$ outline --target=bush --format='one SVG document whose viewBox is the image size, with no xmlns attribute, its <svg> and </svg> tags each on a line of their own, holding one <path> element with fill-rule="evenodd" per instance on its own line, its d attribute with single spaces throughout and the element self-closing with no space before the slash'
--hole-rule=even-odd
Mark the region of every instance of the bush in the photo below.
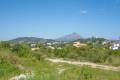
<svg viewBox="0 0 120 80">
<path fill-rule="evenodd" d="M 93 75 L 92 70 L 89 69 L 91 68 L 86 67 L 82 67 L 80 75 L 82 78 L 82 79 L 87 80 L 88 80 L 92 79 Z"/>
<path fill-rule="evenodd" d="M 10 63 L 5 59 L 4 58 L 0 58 L 0 79 L 3 78 L 3 80 L 8 80 L 8 77 L 13 76 L 20 73 L 20 70 L 17 69 L 16 66 L 15 66 Z"/>
<path fill-rule="evenodd" d="M 15 44 L 12 50 L 12 51 L 16 53 L 21 57 L 26 57 L 30 55 L 30 50 L 29 46 L 28 46 L 24 44 L 16 44 L 16 46 Z"/>
<path fill-rule="evenodd" d="M 9 49 L 10 49 L 10 43 L 6 41 L 2 41 L 1 43 L 0 41 L 0 48 Z"/>
</svg>

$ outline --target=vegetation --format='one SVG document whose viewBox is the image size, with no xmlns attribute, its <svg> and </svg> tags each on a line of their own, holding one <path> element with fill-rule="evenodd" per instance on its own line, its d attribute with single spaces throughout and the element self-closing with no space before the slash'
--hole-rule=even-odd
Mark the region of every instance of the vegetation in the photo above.
<svg viewBox="0 0 120 80">
<path fill-rule="evenodd" d="M 4 42 L 0 43 L 0 80 L 8 80 L 12 77 L 17 75 L 26 73 L 27 72 L 34 73 L 34 76 L 24 80 L 120 80 L 120 72 L 111 71 L 96 69 L 91 68 L 87 66 L 76 66 L 68 64 L 58 63 L 52 63 L 43 59 L 46 57 L 52 57 L 65 58 L 84 61 L 89 61 L 97 63 L 102 63 L 110 65 L 120 66 L 120 51 L 118 50 L 112 51 L 114 50 L 110 50 L 105 47 L 101 45 L 98 45 L 98 47 L 95 43 L 94 45 L 88 44 L 88 46 L 86 46 L 78 48 L 71 46 L 65 46 L 61 48 L 63 49 L 51 49 L 44 47 L 46 46 L 39 45 L 40 49 L 36 51 L 31 51 L 29 46 L 26 44 L 16 44 L 12 45 L 9 43 Z"/>
<path fill-rule="evenodd" d="M 0 49 L 9 49 L 10 47 L 10 43 L 6 41 L 2 41 L 4 42 L 0 42 Z"/>
<path fill-rule="evenodd" d="M 11 77 L 16 75 L 22 72 L 22 71 L 17 68 L 16 64 L 19 63 L 18 58 L 18 57 L 13 54 L 8 50 L 1 50 L 0 53 L 0 80 L 7 80 Z"/>
<path fill-rule="evenodd" d="M 28 46 L 24 44 L 17 44 L 13 46 L 12 51 L 13 52 L 14 52 L 20 56 L 21 57 L 25 57 L 29 56 L 30 52 L 30 50 L 29 46 Z"/>
<path fill-rule="evenodd" d="M 42 52 L 42 50 L 45 56 L 45 53 L 48 57 L 52 57 L 65 58 L 84 61 L 89 61 L 97 63 L 101 63 L 110 65 L 119 66 L 120 66 L 120 50 L 111 50 L 101 45 L 97 45 L 97 47 L 95 43 L 94 46 L 90 45 L 77 48 L 72 46 L 66 46 L 61 49 L 56 49 L 58 48 L 54 49 L 50 49 L 40 48 L 40 50 L 36 52 Z"/>
<path fill-rule="evenodd" d="M 63 63 L 59 64 L 51 64 L 47 62 L 42 62 L 40 63 L 45 65 L 40 65 L 40 67 L 39 68 L 35 68 L 37 69 L 36 74 L 33 78 L 27 80 L 35 80 L 33 79 L 38 80 L 119 80 L 120 78 L 120 72 L 104 71 L 105 70 L 93 69 L 86 66 L 80 67 L 75 66 L 66 64 L 61 64 Z M 62 70 L 64 71 L 61 71 Z"/>
</svg>

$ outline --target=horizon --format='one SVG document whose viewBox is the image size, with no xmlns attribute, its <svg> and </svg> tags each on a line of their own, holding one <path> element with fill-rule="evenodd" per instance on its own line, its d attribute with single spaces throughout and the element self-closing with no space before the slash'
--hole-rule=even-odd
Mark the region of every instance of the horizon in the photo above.
<svg viewBox="0 0 120 80">
<path fill-rule="evenodd" d="M 65 35 L 70 34 L 74 32 L 78 33 L 78 34 L 84 38 L 92 37 L 92 36 L 104 38 L 109 39 L 119 39 L 120 35 L 120 9 L 120 0 L 98 0 L 100 1 L 92 0 L 58 0 L 60 1 L 52 0 L 5 0 L 0 0 L 0 41 L 3 40 L 10 40 L 19 37 L 35 37 L 49 39 L 55 39 Z"/>
<path fill-rule="evenodd" d="M 30 36 L 26 36 L 16 37 L 11 39 L 5 40 L 0 40 L 1 41 L 6 41 L 13 40 L 19 38 L 36 38 L 49 39 L 55 40 L 59 38 L 65 37 L 69 35 L 74 34 L 74 33 L 82 37 L 79 39 L 86 39 L 94 37 L 97 38 L 103 38 L 109 40 L 120 40 L 118 39 L 110 39 L 102 37 L 92 36 L 88 37 L 84 37 L 75 32 L 68 34 L 60 36 L 61 37 L 53 38 L 48 38 L 40 37 Z"/>
</svg>

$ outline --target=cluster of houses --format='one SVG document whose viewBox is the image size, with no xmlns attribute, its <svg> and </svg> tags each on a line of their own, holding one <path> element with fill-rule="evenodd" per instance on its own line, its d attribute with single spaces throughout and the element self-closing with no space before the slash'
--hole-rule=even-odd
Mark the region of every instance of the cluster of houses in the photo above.
<svg viewBox="0 0 120 80">
<path fill-rule="evenodd" d="M 117 50 L 120 49 L 120 43 L 112 43 L 110 47 L 109 48 L 113 50 Z"/>
<path fill-rule="evenodd" d="M 119 50 L 120 48 L 120 41 L 103 41 L 102 45 L 103 44 L 104 45 L 108 45 L 109 47 L 109 49 L 114 50 Z M 86 46 L 88 45 L 84 43 L 80 43 L 78 40 L 77 42 L 73 42 L 73 46 L 77 47 Z"/>
<path fill-rule="evenodd" d="M 108 41 L 103 41 L 102 43 L 103 45 L 107 45 L 110 47 L 108 48 L 112 50 L 116 50 L 120 49 L 120 41 L 110 41 L 106 40 Z M 59 46 L 56 47 L 56 45 L 62 44 L 67 45 L 71 44 L 71 43 L 61 42 L 47 42 L 49 43 L 44 43 L 44 46 L 46 46 L 46 48 L 55 49 L 63 49 L 61 48 L 63 47 Z M 87 44 L 83 43 L 79 42 L 81 41 L 75 41 L 77 42 L 73 42 L 72 41 L 72 46 L 74 46 L 78 48 L 78 47 L 87 46 Z M 33 50 L 39 50 L 39 46 L 38 48 L 36 43 L 32 43 L 30 44 L 31 50 L 35 51 Z"/>
<path fill-rule="evenodd" d="M 54 49 L 62 49 L 62 47 L 61 46 L 57 46 L 57 47 L 54 45 L 65 44 L 63 45 L 72 44 L 70 43 L 62 42 L 64 43 L 58 42 L 51 42 L 53 43 L 48 42 L 50 43 L 46 43 L 43 45 L 47 47 L 45 48 Z M 78 47 L 85 46 L 87 45 L 83 43 L 81 43 L 78 41 L 74 42 L 73 41 L 72 46 Z M 32 51 L 39 50 L 40 49 L 37 45 L 37 43 L 31 43 L 30 46 Z"/>
<path fill-rule="evenodd" d="M 101 44 L 105 45 L 109 45 L 109 49 L 115 50 L 119 50 L 120 48 L 120 41 L 105 41 Z"/>
<path fill-rule="evenodd" d="M 49 42 L 42 44 L 47 48 L 51 49 L 55 49 L 56 48 L 55 45 L 58 45 L 62 43 L 60 42 Z M 39 50 L 41 48 L 37 46 L 37 43 L 31 43 L 30 46 L 32 51 Z M 63 49 L 61 47 L 57 47 L 57 49 Z"/>
<path fill-rule="evenodd" d="M 31 43 L 30 46 L 32 51 L 39 50 L 39 46 L 38 48 L 36 43 Z"/>
</svg>

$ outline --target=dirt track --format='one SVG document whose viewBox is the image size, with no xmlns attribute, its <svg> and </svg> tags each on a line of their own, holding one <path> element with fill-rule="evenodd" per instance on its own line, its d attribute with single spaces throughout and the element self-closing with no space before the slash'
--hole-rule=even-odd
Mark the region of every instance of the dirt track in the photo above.
<svg viewBox="0 0 120 80">
<path fill-rule="evenodd" d="M 73 61 L 69 61 L 61 59 L 51 59 L 47 58 L 46 60 L 47 60 L 54 63 L 64 63 L 71 64 L 75 65 L 84 66 L 84 65 L 89 66 L 93 68 L 97 68 L 107 70 L 116 71 L 120 71 L 120 67 L 109 66 L 105 65 L 95 64 L 97 63 L 85 62 Z"/>
</svg>

